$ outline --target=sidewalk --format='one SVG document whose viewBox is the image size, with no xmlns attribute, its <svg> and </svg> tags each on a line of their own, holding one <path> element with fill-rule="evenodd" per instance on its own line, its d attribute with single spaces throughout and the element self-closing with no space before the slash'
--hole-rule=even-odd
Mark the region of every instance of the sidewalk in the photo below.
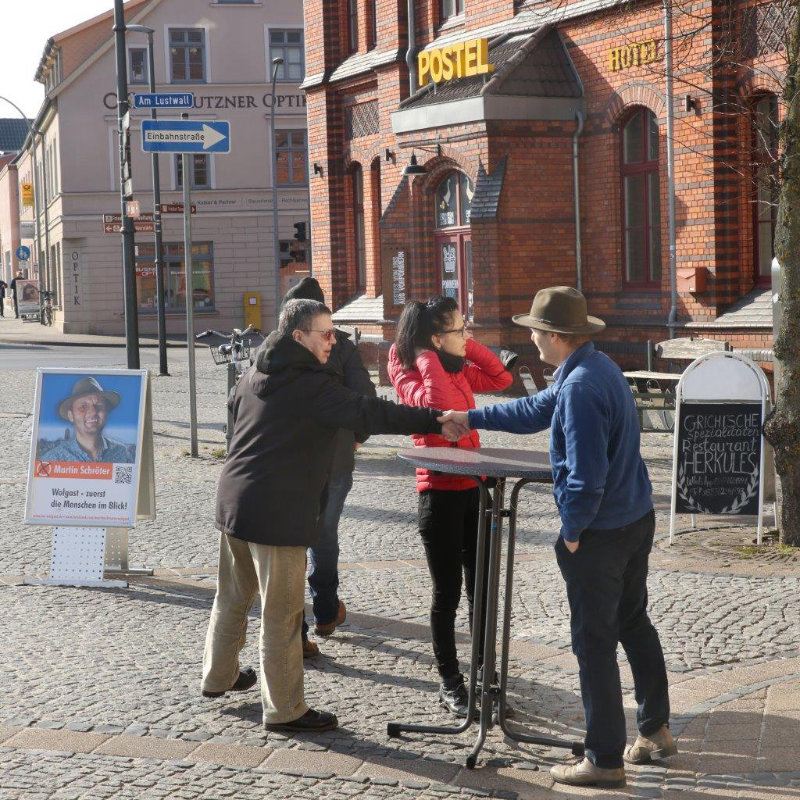
<svg viewBox="0 0 800 800">
<path fill-rule="evenodd" d="M 406 437 L 376 436 L 362 448 L 341 528 L 341 595 L 348 605 L 348 619 L 332 638 L 318 641 L 323 655 L 306 663 L 306 698 L 313 707 L 337 711 L 342 726 L 335 732 L 292 739 L 262 731 L 258 689 L 209 701 L 198 693 L 202 646 L 214 591 L 217 541 L 212 520 L 225 391 L 225 371 L 198 359 L 200 459 L 188 458 L 186 363 L 175 354 L 172 377 L 153 379 L 158 520 L 139 525 L 131 538 L 131 564 L 154 567 L 154 577 L 132 577 L 129 589 L 84 589 L 22 585 L 24 577 L 48 572 L 51 529 L 22 525 L 34 373 L 4 373 L 0 408 L 0 516 L 0 672 L 5 690 L 0 718 L 0 798 L 180 798 L 187 800 L 271 798 L 441 798 L 483 796 L 531 798 L 567 797 L 780 800 L 800 799 L 800 560 L 773 544 L 753 549 L 754 528 L 701 517 L 694 532 L 683 517 L 675 545 L 667 545 L 667 506 L 672 439 L 662 434 L 645 435 L 642 446 L 654 481 L 659 531 L 651 562 L 651 608 L 667 657 L 679 755 L 665 763 L 628 768 L 628 787 L 613 792 L 553 786 L 547 768 L 568 753 L 505 741 L 497 728 L 490 730 L 476 770 L 463 768 L 477 729 L 455 736 L 406 735 L 398 740 L 385 736 L 389 721 L 449 722 L 435 701 L 437 682 L 428 632 L 429 579 L 417 533 L 413 472 L 396 459 L 396 449 L 409 446 Z M 509 690 L 515 725 L 570 739 L 583 736 L 576 661 L 570 651 L 566 598 L 551 549 L 556 520 L 550 491 L 540 486 L 521 493 L 514 590 Z M 546 448 L 546 437 L 485 434 L 484 445 Z M 257 664 L 257 609 L 243 655 L 243 664 Z M 620 661 L 631 737 L 634 712 L 630 671 Z M 462 609 L 458 621 L 460 655 L 468 655 L 468 624 Z"/>
<path fill-rule="evenodd" d="M 5 316 L 0 319 L 0 344 L 9 344 L 18 345 L 31 344 L 53 346 L 110 347 L 126 347 L 125 335 L 116 336 L 81 334 L 64 334 L 55 326 L 48 327 L 37 322 L 26 322 L 13 316 L 13 309 L 8 302 Z M 178 335 L 170 334 L 167 338 L 167 347 L 186 347 L 186 334 Z M 158 348 L 158 336 L 140 335 L 139 342 L 141 348 Z"/>
</svg>

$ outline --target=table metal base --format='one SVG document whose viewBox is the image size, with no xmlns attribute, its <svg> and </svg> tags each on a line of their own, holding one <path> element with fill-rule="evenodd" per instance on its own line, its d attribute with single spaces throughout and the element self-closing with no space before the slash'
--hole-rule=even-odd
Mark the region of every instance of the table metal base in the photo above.
<svg viewBox="0 0 800 800">
<path fill-rule="evenodd" d="M 534 482 L 543 482 L 528 478 L 519 479 L 513 486 L 508 509 L 504 507 L 505 477 L 498 477 L 493 480 L 491 504 L 489 500 L 489 488 L 480 476 L 470 476 L 478 484 L 480 496 L 475 588 L 472 631 L 480 630 L 480 610 L 485 601 L 486 625 L 483 646 L 483 680 L 478 715 L 478 737 L 471 752 L 466 759 L 466 768 L 474 768 L 488 731 L 497 724 L 511 740 L 550 747 L 568 748 L 577 756 L 584 756 L 584 746 L 582 742 L 557 739 L 510 730 L 507 724 L 507 688 L 512 588 L 517 509 L 519 492 L 523 485 Z M 477 637 L 473 637 L 470 667 L 467 718 L 458 726 L 439 726 L 392 722 L 387 724 L 387 735 L 398 738 L 403 732 L 452 735 L 465 732 L 475 721 L 478 698 L 475 693 L 480 643 Z M 509 531 L 499 688 L 492 687 L 491 680 L 495 673 L 497 664 L 496 646 L 502 537 L 502 521 L 508 519 Z M 489 528 L 489 554 L 487 596 L 483 597 L 484 556 L 487 528 Z"/>
</svg>

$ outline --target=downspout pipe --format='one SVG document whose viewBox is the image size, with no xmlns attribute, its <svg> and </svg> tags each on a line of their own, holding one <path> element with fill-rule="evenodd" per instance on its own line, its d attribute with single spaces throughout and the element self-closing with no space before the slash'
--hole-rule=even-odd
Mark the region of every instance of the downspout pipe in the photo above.
<svg viewBox="0 0 800 800">
<path fill-rule="evenodd" d="M 415 14 L 415 0 L 408 0 L 407 4 L 408 12 L 408 47 L 406 55 L 406 62 L 409 74 L 409 96 L 413 95 L 417 89 L 416 43 L 415 32 L 416 23 Z"/>
<path fill-rule="evenodd" d="M 575 115 L 577 122 L 577 127 L 572 139 L 573 179 L 575 226 L 576 266 L 576 287 L 579 291 L 583 291 L 582 282 L 582 258 L 581 235 L 580 204 L 579 167 L 579 148 L 578 141 L 584 129 L 584 116 L 582 112 L 576 110 Z"/>
<path fill-rule="evenodd" d="M 677 287 L 676 240 L 674 160 L 674 111 L 672 33 L 672 15 L 671 0 L 663 0 L 664 10 L 664 53 L 665 75 L 667 143 L 668 216 L 669 262 L 671 303 L 667 324 L 670 339 L 675 338 L 675 329 L 677 325 L 678 294 Z"/>
</svg>

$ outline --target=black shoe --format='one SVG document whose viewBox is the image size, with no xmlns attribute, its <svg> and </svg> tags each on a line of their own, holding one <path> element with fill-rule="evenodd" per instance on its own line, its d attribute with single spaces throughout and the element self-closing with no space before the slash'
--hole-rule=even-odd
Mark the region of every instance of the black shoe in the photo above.
<svg viewBox="0 0 800 800">
<path fill-rule="evenodd" d="M 476 701 L 479 705 L 482 701 L 483 683 L 483 666 L 478 668 L 476 679 Z M 490 692 L 495 699 L 499 706 L 499 700 L 500 690 L 499 685 L 500 681 L 498 673 L 495 670 L 493 679 L 490 685 Z M 515 714 L 515 710 L 508 702 L 507 697 L 505 711 L 506 717 L 512 718 Z"/>
<path fill-rule="evenodd" d="M 468 705 L 469 699 L 467 689 L 464 683 L 463 676 L 459 675 L 454 681 L 452 688 L 448 688 L 447 682 L 441 683 L 439 689 L 439 705 L 445 708 L 457 716 L 466 718 L 468 713 Z"/>
<path fill-rule="evenodd" d="M 335 714 L 328 712 L 310 709 L 300 717 L 292 721 L 281 723 L 265 723 L 264 727 L 267 731 L 282 732 L 320 732 L 332 730 L 338 728 L 338 720 Z"/>
<path fill-rule="evenodd" d="M 244 691 L 252 687 L 257 681 L 257 676 L 254 670 L 250 667 L 240 670 L 238 678 L 233 685 L 228 691 Z M 202 690 L 202 696 L 210 698 L 217 698 L 225 695 L 227 691 L 214 691 Z"/>
</svg>

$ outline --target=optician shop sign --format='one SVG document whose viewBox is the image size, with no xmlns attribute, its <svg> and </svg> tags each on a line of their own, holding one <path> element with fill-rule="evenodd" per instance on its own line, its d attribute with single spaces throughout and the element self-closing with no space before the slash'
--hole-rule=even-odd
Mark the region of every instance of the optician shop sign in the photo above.
<svg viewBox="0 0 800 800">
<path fill-rule="evenodd" d="M 220 109 L 244 109 L 271 108 L 272 102 L 271 92 L 261 95 L 244 94 L 228 95 L 210 95 L 202 96 L 194 92 L 194 108 L 215 110 Z M 297 109 L 306 109 L 306 98 L 305 94 L 298 93 L 296 94 L 277 94 L 275 101 L 276 110 Z M 103 104 L 108 109 L 116 109 L 116 92 L 110 92 L 103 96 Z"/>
<path fill-rule="evenodd" d="M 437 84 L 445 81 L 494 72 L 494 66 L 488 62 L 488 38 L 479 38 L 421 52 L 418 55 L 418 82 L 421 87 L 432 81 Z"/>
</svg>

